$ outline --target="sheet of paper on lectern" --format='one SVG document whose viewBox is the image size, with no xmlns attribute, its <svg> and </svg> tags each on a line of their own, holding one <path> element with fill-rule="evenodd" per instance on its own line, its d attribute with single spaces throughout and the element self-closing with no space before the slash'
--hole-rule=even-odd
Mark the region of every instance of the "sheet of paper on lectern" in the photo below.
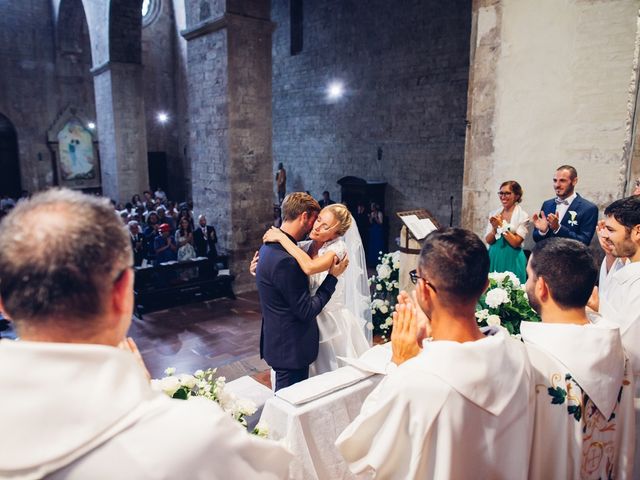
<svg viewBox="0 0 640 480">
<path fill-rule="evenodd" d="M 428 234 L 437 229 L 433 222 L 428 218 L 421 219 L 414 215 L 407 215 L 401 217 L 402 220 L 409 229 L 411 233 L 417 240 L 421 240 L 425 238 Z"/>
<path fill-rule="evenodd" d="M 346 364 L 350 365 L 366 372 L 381 374 L 386 374 L 388 364 L 391 362 L 392 352 L 391 347 L 391 343 L 385 343 L 387 344 L 377 345 L 366 351 L 358 358 L 349 358 L 338 356 L 337 358 Z"/>
</svg>

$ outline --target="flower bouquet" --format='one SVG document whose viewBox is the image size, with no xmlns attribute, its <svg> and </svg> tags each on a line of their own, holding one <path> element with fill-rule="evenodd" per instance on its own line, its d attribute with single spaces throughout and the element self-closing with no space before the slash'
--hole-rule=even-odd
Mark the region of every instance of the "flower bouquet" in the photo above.
<svg viewBox="0 0 640 480">
<path fill-rule="evenodd" d="M 539 317 L 529 304 L 526 292 L 516 275 L 511 272 L 491 272 L 489 276 L 489 286 L 486 292 L 481 296 L 477 305 L 475 315 L 479 326 L 489 326 L 500 325 L 507 329 L 511 335 L 520 336 L 520 322 L 525 321 L 541 321 Z"/>
<path fill-rule="evenodd" d="M 165 370 L 165 377 L 151 380 L 152 388 L 176 399 L 187 400 L 193 397 L 203 397 L 219 404 L 224 411 L 246 428 L 247 424 L 246 417 L 253 415 L 257 411 L 256 406 L 251 400 L 239 399 L 232 393 L 225 390 L 225 377 L 215 377 L 216 369 L 198 370 L 192 375 L 188 374 L 181 374 L 174 376 L 176 368 L 170 367 Z M 266 426 L 258 424 L 251 433 L 265 438 L 269 434 Z"/>
<path fill-rule="evenodd" d="M 369 278 L 369 283 L 372 288 L 372 300 L 371 305 L 373 329 L 375 334 L 380 334 L 384 342 L 388 341 L 392 324 L 392 315 L 396 304 L 399 291 L 399 280 L 400 254 L 397 250 L 396 252 L 384 254 L 380 253 L 379 259 L 379 263 L 376 268 L 376 274 Z"/>
</svg>

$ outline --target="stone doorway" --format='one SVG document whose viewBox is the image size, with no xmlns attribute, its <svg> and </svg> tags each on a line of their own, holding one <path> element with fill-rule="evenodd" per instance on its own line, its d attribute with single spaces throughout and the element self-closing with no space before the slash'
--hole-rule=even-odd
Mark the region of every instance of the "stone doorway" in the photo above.
<svg viewBox="0 0 640 480">
<path fill-rule="evenodd" d="M 15 199 L 20 196 L 22 188 L 20 174 L 18 147 L 16 130 L 11 121 L 0 113 L 0 195 L 6 195 Z"/>
</svg>

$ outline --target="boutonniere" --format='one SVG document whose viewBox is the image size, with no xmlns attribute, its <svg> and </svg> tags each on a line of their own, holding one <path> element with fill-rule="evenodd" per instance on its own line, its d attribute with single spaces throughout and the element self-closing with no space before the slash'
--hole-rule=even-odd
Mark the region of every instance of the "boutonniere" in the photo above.
<svg viewBox="0 0 640 480">
<path fill-rule="evenodd" d="M 569 215 L 570 215 L 570 219 L 568 222 L 569 225 L 573 226 L 577 226 L 578 224 L 577 220 L 576 222 L 577 212 L 575 211 L 568 211 Z"/>
</svg>

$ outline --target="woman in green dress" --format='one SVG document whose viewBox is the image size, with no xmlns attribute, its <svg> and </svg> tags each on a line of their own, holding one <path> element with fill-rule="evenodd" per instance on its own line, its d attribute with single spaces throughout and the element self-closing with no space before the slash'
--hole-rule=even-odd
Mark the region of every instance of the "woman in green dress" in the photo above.
<svg viewBox="0 0 640 480">
<path fill-rule="evenodd" d="M 521 248 L 528 231 L 529 216 L 519 205 L 522 199 L 522 189 L 517 181 L 506 181 L 501 184 L 498 194 L 502 206 L 491 213 L 485 237 L 485 241 L 489 244 L 490 272 L 502 272 L 509 271 L 514 273 L 524 285 L 526 278 L 526 256 Z"/>
</svg>

